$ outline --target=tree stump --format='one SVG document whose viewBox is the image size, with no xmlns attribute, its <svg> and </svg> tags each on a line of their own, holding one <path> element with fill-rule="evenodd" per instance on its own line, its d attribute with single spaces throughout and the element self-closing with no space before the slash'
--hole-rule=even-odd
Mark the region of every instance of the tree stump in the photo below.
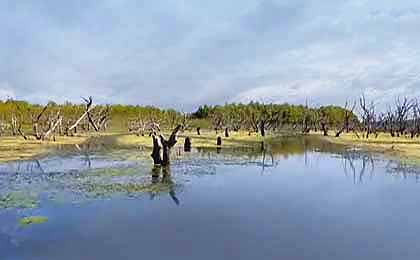
<svg viewBox="0 0 420 260">
<path fill-rule="evenodd" d="M 170 164 L 170 152 L 172 147 L 176 144 L 177 140 L 177 134 L 179 130 L 180 130 L 182 126 L 178 125 L 172 132 L 171 136 L 166 140 L 162 134 L 158 134 L 154 130 L 152 134 L 153 142 L 153 148 L 151 156 L 153 160 L 155 165 L 157 165 L 166 166 Z"/>
<path fill-rule="evenodd" d="M 222 139 L 219 135 L 217 138 L 217 146 L 221 146 L 222 144 Z"/>
<path fill-rule="evenodd" d="M 200 132 L 201 128 L 199 127 L 197 127 L 196 131 L 197 129 L 197 135 L 200 135 Z"/>
<path fill-rule="evenodd" d="M 190 137 L 186 137 L 184 143 L 184 152 L 190 152 L 191 150 L 191 145 L 192 147 Z"/>
</svg>

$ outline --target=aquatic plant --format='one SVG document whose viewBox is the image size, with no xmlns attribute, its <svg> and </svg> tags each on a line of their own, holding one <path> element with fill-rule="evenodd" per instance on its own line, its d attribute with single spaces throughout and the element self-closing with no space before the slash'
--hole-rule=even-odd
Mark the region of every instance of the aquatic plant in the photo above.
<svg viewBox="0 0 420 260">
<path fill-rule="evenodd" d="M 19 226 L 24 227 L 28 226 L 29 225 L 36 224 L 40 224 L 44 223 L 48 221 L 48 218 L 43 216 L 28 216 L 30 217 L 25 217 L 19 220 Z"/>
<path fill-rule="evenodd" d="M 3 208 L 35 208 L 37 207 L 39 203 L 37 199 L 37 196 L 33 194 L 22 192 L 10 192 L 4 196 L 0 197 L 0 209 Z"/>
</svg>

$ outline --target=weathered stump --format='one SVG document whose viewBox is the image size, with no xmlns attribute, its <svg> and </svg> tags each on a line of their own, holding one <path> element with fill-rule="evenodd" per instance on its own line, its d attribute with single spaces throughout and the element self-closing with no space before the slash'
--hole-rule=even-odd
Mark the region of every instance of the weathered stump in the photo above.
<svg viewBox="0 0 420 260">
<path fill-rule="evenodd" d="M 190 137 L 186 137 L 184 143 L 184 151 L 186 152 L 190 152 L 191 150 L 191 146 L 192 146 Z"/>
<path fill-rule="evenodd" d="M 222 144 L 222 139 L 219 135 L 217 138 L 217 146 L 221 146 Z"/>
<path fill-rule="evenodd" d="M 166 140 L 162 134 L 159 134 L 159 135 L 155 132 L 152 133 L 153 143 L 153 148 L 151 156 L 153 160 L 155 165 L 157 165 L 166 166 L 170 164 L 170 152 L 172 147 L 176 144 L 177 140 L 176 141 L 178 131 L 180 130 L 182 126 L 178 125 L 172 132 L 172 133 L 168 140 Z"/>
</svg>

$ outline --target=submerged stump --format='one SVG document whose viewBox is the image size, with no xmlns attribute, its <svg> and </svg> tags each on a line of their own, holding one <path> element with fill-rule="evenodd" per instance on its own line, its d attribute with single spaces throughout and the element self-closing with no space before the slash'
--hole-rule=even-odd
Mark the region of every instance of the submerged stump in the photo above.
<svg viewBox="0 0 420 260">
<path fill-rule="evenodd" d="M 166 166 L 170 164 L 170 152 L 172 147 L 176 144 L 177 140 L 177 134 L 179 130 L 180 130 L 182 126 L 178 125 L 172 132 L 169 138 L 165 139 L 163 135 L 158 133 L 154 131 L 151 135 L 153 139 L 153 147 L 151 156 L 154 162 L 154 165 L 159 165 Z"/>
<path fill-rule="evenodd" d="M 186 152 L 190 152 L 191 150 L 191 148 L 192 146 L 190 137 L 186 137 L 184 143 L 184 151 Z"/>
<path fill-rule="evenodd" d="M 221 146 L 222 144 L 222 139 L 219 135 L 217 138 L 217 146 Z"/>
<path fill-rule="evenodd" d="M 228 138 L 229 136 L 229 129 L 227 128 L 225 128 L 225 137 Z"/>
</svg>

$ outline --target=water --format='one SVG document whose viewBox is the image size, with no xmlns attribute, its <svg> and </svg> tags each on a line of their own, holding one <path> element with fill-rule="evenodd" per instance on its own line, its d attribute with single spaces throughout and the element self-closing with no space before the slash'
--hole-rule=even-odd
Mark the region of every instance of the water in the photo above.
<svg viewBox="0 0 420 260">
<path fill-rule="evenodd" d="M 170 170 L 164 171 L 152 168 L 147 151 L 106 149 L 72 152 L 58 152 L 40 160 L 0 165 L 0 194 L 3 198 L 9 194 L 18 194 L 29 197 L 36 206 L 32 208 L 23 208 L 15 203 L 10 203 L 0 210 L 0 260 L 95 259 L 331 259 L 418 259 L 420 255 L 419 195 L 420 189 L 418 177 L 420 170 L 379 156 L 330 145 L 312 139 L 288 138 L 270 146 L 264 154 L 258 149 L 194 150 L 191 154 L 173 150 L 173 163 Z M 21 217 L 39 215 L 49 217 L 46 223 L 24 227 L 17 225 Z"/>
</svg>

